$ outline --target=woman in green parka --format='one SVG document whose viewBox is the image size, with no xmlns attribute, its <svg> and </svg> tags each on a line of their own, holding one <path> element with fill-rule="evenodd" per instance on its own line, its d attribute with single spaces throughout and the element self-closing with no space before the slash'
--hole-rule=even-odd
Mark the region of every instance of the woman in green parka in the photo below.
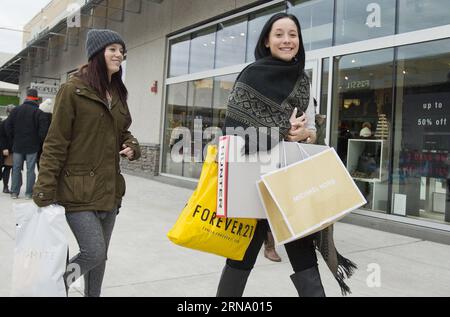
<svg viewBox="0 0 450 317">
<path fill-rule="evenodd" d="M 85 283 L 85 296 L 94 297 L 100 295 L 109 243 L 117 214 L 125 191 L 125 182 L 120 170 L 120 155 L 134 161 L 140 157 L 139 143 L 128 130 L 132 122 L 127 103 L 127 90 L 121 79 L 122 73 L 121 65 L 125 52 L 125 44 L 120 35 L 114 31 L 93 29 L 88 32 L 86 46 L 88 61 L 69 81 L 61 86 L 55 101 L 55 107 L 51 125 L 44 144 L 40 164 L 39 176 L 33 192 L 33 200 L 38 206 L 42 207 L 57 203 L 65 207 L 67 221 L 76 238 L 81 251 L 69 261 L 65 279 L 67 287 L 83 274 Z"/>
</svg>

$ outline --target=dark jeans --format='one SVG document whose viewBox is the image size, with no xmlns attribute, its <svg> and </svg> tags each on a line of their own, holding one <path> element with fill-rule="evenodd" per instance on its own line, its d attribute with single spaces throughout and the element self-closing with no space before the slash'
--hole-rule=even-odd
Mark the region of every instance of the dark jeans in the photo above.
<svg viewBox="0 0 450 317">
<path fill-rule="evenodd" d="M 290 262 L 293 268 L 294 272 L 299 272 L 312 267 L 317 266 L 317 258 L 313 242 L 314 234 L 301 239 L 285 244 L 285 248 L 287 252 Z M 267 231 L 270 230 L 267 220 L 259 220 L 257 224 L 254 236 L 248 248 L 242 261 L 238 261 L 229 259 L 226 261 L 229 266 L 236 269 L 245 270 L 252 270 L 256 261 L 258 254 L 267 235 Z"/>
<path fill-rule="evenodd" d="M 110 212 L 98 211 L 66 212 L 66 218 L 70 228 L 74 234 L 80 248 L 80 252 L 69 261 L 65 279 L 69 287 L 76 279 L 82 275 L 84 276 L 85 286 L 84 292 L 86 297 L 99 297 L 100 295 L 106 264 L 108 248 L 118 210 L 114 210 Z"/>
<path fill-rule="evenodd" d="M 36 175 L 35 172 L 36 161 L 37 157 L 37 153 L 27 154 L 13 153 L 13 162 L 12 183 L 12 187 L 11 191 L 16 194 L 19 194 L 22 184 L 22 170 L 24 161 L 26 161 L 27 169 L 27 173 L 26 190 L 25 194 L 31 196 L 35 182 Z"/>
</svg>

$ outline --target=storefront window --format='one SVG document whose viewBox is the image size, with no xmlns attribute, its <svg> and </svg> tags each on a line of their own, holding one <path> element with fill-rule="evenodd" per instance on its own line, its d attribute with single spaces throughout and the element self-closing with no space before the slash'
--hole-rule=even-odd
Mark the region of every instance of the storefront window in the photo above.
<svg viewBox="0 0 450 317">
<path fill-rule="evenodd" d="M 167 101 L 165 119 L 164 141 L 163 145 L 162 168 L 163 173 L 167 173 L 177 175 L 183 175 L 183 165 L 182 161 L 183 153 L 183 148 L 181 147 L 179 142 L 183 140 L 183 133 L 186 133 L 183 127 L 187 127 L 187 83 L 169 85 L 167 89 Z"/>
<path fill-rule="evenodd" d="M 450 1 L 446 0 L 399 0 L 399 33 L 409 32 L 412 31 L 429 28 L 442 25 L 450 24 Z"/>
<path fill-rule="evenodd" d="M 450 119 L 450 40 L 439 41 L 401 47 L 398 49 L 397 88 L 397 97 L 395 117 L 394 156 L 393 167 L 393 187 L 392 208 L 394 213 L 399 215 L 421 217 L 443 222 L 450 222 L 449 181 Z"/>
<path fill-rule="evenodd" d="M 170 42 L 170 56 L 169 73 L 169 77 L 173 77 L 183 75 L 188 73 L 190 41 L 189 36 L 185 37 L 181 37 Z"/>
<path fill-rule="evenodd" d="M 247 18 L 243 18 L 236 21 L 225 23 L 220 23 L 217 32 L 217 52 L 215 64 L 215 68 L 219 68 L 239 64 L 245 64 L 247 35 Z"/>
<path fill-rule="evenodd" d="M 383 36 L 393 35 L 395 31 L 395 1 L 391 0 L 336 0 L 336 24 L 335 43 L 336 45 L 366 40 Z"/>
<path fill-rule="evenodd" d="M 216 39 L 215 28 L 209 28 L 192 34 L 190 53 L 189 73 L 194 73 L 208 70 L 213 69 L 214 65 L 215 43 Z"/>
<path fill-rule="evenodd" d="M 328 91 L 329 83 L 328 85 L 329 79 L 329 58 L 324 58 L 322 64 L 322 70 L 321 87 L 321 91 L 320 110 L 320 114 L 325 115 L 327 114 L 328 96 Z"/>
<path fill-rule="evenodd" d="M 333 24 L 333 20 L 334 0 L 318 0 L 314 1 L 306 0 L 289 1 L 293 5 L 288 9 L 288 13 L 295 15 L 299 20 L 302 30 L 303 43 L 306 51 L 332 46 Z"/>
<path fill-rule="evenodd" d="M 334 71 L 335 77 L 333 91 L 333 103 L 331 145 L 335 147 L 340 157 L 368 202 L 365 208 L 386 212 L 388 208 L 388 177 L 389 141 L 391 136 L 393 71 L 393 63 L 394 49 L 385 49 L 376 51 L 336 57 L 334 63 Z"/>
<path fill-rule="evenodd" d="M 214 91 L 213 114 L 213 121 L 212 126 L 222 129 L 224 125 L 226 113 L 228 98 L 238 74 L 229 75 L 217 77 L 214 78 Z"/>
<path fill-rule="evenodd" d="M 328 144 L 326 139 L 327 123 L 328 94 L 329 70 L 329 58 L 325 58 L 322 62 L 321 91 L 320 105 L 319 109 L 316 109 L 316 118 L 315 120 L 317 132 L 317 144 Z"/>
<path fill-rule="evenodd" d="M 269 20 L 271 16 L 277 13 L 285 11 L 285 5 L 279 6 L 269 9 L 263 10 L 265 11 L 255 13 L 251 13 L 249 16 L 248 26 L 247 45 L 246 62 L 251 62 L 255 60 L 254 55 L 255 50 L 256 46 L 258 40 L 262 29 L 265 23 Z"/>
<path fill-rule="evenodd" d="M 187 122 L 186 127 L 188 127 L 191 132 L 191 157 L 184 162 L 183 176 L 193 178 L 199 178 L 203 161 L 203 149 L 207 143 L 203 138 L 203 131 L 212 125 L 212 103 L 213 81 L 211 78 L 193 81 L 188 83 Z"/>
</svg>

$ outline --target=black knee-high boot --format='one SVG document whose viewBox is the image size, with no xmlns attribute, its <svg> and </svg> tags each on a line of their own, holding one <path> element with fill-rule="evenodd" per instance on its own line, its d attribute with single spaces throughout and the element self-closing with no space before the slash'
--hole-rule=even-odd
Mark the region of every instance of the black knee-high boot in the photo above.
<svg viewBox="0 0 450 317">
<path fill-rule="evenodd" d="M 233 268 L 226 264 L 222 272 L 221 278 L 219 283 L 217 292 L 216 297 L 242 297 L 247 281 L 249 275 L 251 271 L 249 270 L 241 270 Z"/>
<path fill-rule="evenodd" d="M 321 280 L 319 271 L 317 265 L 308 269 L 295 273 L 290 276 L 297 290 L 300 297 L 326 297 L 324 290 Z"/>
</svg>

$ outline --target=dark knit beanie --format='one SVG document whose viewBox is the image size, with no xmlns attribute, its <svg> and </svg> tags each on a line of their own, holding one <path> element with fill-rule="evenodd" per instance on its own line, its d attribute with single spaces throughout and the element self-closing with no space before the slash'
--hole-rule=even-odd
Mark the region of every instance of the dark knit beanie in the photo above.
<svg viewBox="0 0 450 317">
<path fill-rule="evenodd" d="M 125 52 L 125 44 L 123 40 L 120 35 L 116 32 L 111 30 L 105 29 L 92 29 L 87 32 L 86 47 L 86 51 L 89 61 L 97 53 L 107 46 L 113 44 L 117 43 L 122 45 Z"/>
</svg>

